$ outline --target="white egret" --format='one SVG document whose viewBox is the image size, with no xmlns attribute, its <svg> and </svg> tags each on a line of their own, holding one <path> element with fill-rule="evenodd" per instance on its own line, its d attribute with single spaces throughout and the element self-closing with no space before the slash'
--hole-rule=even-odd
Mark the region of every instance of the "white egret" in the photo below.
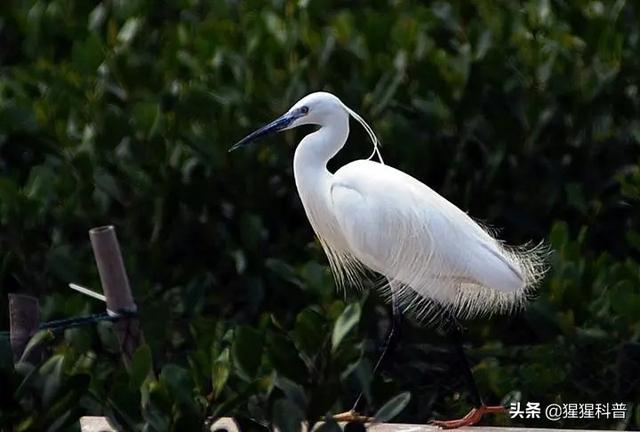
<svg viewBox="0 0 640 432">
<path fill-rule="evenodd" d="M 244 138 L 232 147 L 230 151 L 249 143 L 262 136 L 303 125 L 318 125 L 319 129 L 305 136 L 297 147 L 293 161 L 296 186 L 307 216 L 327 256 L 337 282 L 341 286 L 360 285 L 369 270 L 384 276 L 384 283 L 378 285 L 392 302 L 394 318 L 405 312 L 427 321 L 462 318 L 498 312 L 509 312 L 522 306 L 544 273 L 544 252 L 542 247 L 508 247 L 456 206 L 416 179 L 383 163 L 378 148 L 378 141 L 372 129 L 361 117 L 330 93 L 316 92 L 303 98 L 281 117 Z M 354 117 L 364 128 L 373 142 L 374 150 L 370 158 L 349 163 L 332 174 L 327 168 L 327 162 L 337 154 L 348 138 L 350 116 Z M 445 428 L 452 428 L 476 423 L 484 413 L 504 411 L 503 407 L 488 407 L 482 402 L 460 345 L 458 352 L 465 367 L 475 407 L 466 417 L 456 420 L 433 422 Z M 335 417 L 341 419 L 356 418 L 357 401 L 352 411 Z M 377 368 L 393 338 L 393 323 Z M 371 160 L 376 154 L 381 162 Z"/>
</svg>

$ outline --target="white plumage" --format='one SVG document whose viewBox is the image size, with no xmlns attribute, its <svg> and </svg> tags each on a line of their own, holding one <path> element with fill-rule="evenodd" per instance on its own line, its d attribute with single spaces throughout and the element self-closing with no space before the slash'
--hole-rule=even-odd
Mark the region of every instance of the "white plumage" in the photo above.
<svg viewBox="0 0 640 432">
<path fill-rule="evenodd" d="M 426 321 L 437 319 L 430 308 L 435 304 L 446 307 L 458 316 L 467 317 L 485 313 L 506 312 L 522 305 L 545 271 L 544 259 L 545 247 L 513 248 L 505 246 L 464 212 L 418 180 L 396 169 L 371 160 L 357 160 L 342 167 L 334 175 L 327 170 L 326 164 L 344 145 L 349 133 L 349 114 L 359 121 L 366 129 L 374 144 L 374 155 L 379 154 L 377 140 L 369 125 L 331 93 L 319 92 L 308 95 L 295 104 L 284 116 L 241 141 L 240 145 L 273 130 L 283 130 L 306 124 L 319 125 L 319 129 L 303 138 L 296 150 L 294 158 L 294 172 L 297 189 L 310 222 L 328 257 L 339 286 L 359 286 L 370 270 L 384 277 L 385 282 L 377 285 L 386 293 L 392 294 L 404 311 Z"/>
</svg>

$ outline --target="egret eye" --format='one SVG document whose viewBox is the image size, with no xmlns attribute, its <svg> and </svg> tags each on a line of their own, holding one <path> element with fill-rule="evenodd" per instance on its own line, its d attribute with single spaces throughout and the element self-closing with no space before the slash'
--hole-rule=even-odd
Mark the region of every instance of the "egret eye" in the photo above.
<svg viewBox="0 0 640 432">
<path fill-rule="evenodd" d="M 302 106 L 300 109 L 300 110 L 303 114 L 307 114 L 309 112 L 309 108 L 306 106 Z"/>
</svg>

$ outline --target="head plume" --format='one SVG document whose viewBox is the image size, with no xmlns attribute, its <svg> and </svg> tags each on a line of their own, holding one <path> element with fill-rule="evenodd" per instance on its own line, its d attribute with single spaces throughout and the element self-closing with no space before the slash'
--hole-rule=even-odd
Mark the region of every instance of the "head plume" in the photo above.
<svg viewBox="0 0 640 432">
<path fill-rule="evenodd" d="M 384 164 L 379 148 L 381 144 L 373 130 L 361 116 L 357 113 L 341 102 L 342 106 L 346 110 L 348 114 L 361 124 L 362 127 L 364 128 L 373 144 L 373 151 L 368 159 L 372 159 L 376 154 L 381 164 Z"/>
</svg>

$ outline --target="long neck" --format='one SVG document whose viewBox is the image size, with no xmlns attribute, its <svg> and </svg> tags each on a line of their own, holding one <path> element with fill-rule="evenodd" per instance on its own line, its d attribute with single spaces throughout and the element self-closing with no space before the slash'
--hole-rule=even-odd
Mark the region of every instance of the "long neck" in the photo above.
<svg viewBox="0 0 640 432">
<path fill-rule="evenodd" d="M 344 145 L 349 133 L 349 124 L 347 116 L 335 116 L 318 130 L 304 137 L 297 147 L 294 157 L 294 175 L 299 191 L 308 183 L 316 183 L 322 178 L 330 178 L 331 174 L 326 167 L 328 161 L 335 156 Z"/>
<path fill-rule="evenodd" d="M 336 247 L 345 243 L 336 228 L 336 222 L 332 216 L 330 204 L 330 194 L 333 176 L 327 169 L 326 164 L 345 144 L 349 131 L 348 119 L 346 115 L 341 117 L 337 116 L 325 122 L 317 131 L 306 136 L 297 147 L 294 158 L 294 174 L 296 186 L 306 214 L 317 236 Z"/>
</svg>

